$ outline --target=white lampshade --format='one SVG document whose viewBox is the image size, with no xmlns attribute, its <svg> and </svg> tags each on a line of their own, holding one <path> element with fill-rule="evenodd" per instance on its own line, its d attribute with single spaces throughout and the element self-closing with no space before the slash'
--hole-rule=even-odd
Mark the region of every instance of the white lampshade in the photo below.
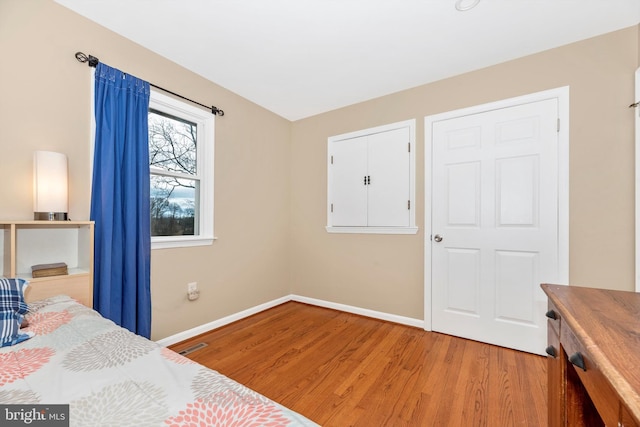
<svg viewBox="0 0 640 427">
<path fill-rule="evenodd" d="M 66 220 L 68 209 L 68 163 L 67 156 L 60 153 L 45 151 L 36 151 L 34 154 L 34 171 L 33 175 L 34 189 L 34 219 L 39 220 Z"/>
</svg>

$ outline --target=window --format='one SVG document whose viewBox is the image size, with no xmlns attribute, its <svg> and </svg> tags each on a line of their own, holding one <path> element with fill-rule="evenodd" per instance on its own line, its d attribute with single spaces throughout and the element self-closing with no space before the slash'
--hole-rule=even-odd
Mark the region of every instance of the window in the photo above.
<svg viewBox="0 0 640 427">
<path fill-rule="evenodd" d="M 214 117 L 211 113 L 152 90 L 150 99 L 149 116 L 149 142 L 152 248 L 164 248 L 212 244 L 213 239 L 213 193 Z"/>
</svg>

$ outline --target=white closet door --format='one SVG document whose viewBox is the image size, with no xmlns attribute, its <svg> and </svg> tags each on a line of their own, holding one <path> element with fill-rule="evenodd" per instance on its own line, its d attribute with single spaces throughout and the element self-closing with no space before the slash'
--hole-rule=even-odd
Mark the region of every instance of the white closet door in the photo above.
<svg viewBox="0 0 640 427">
<path fill-rule="evenodd" d="M 410 159 L 409 144 L 410 140 L 409 127 L 373 134 L 368 136 L 368 169 L 367 176 L 371 178 L 367 185 L 368 191 L 368 226 L 374 227 L 379 226 L 406 227 L 410 226 L 410 212 L 408 204 L 410 197 Z"/>
<path fill-rule="evenodd" d="M 557 283 L 559 279 L 558 224 L 558 100 L 548 99 L 436 122 L 432 125 L 433 140 L 432 267 L 432 330 L 529 352 L 542 354 L 546 343 L 547 322 L 543 314 L 546 310 L 546 297 L 540 288 L 539 283 Z"/>
<path fill-rule="evenodd" d="M 351 139 L 331 142 L 332 168 L 332 182 L 331 186 L 332 198 L 332 226 L 367 226 L 367 188 L 365 180 L 367 173 L 367 137 L 359 137 Z"/>
</svg>

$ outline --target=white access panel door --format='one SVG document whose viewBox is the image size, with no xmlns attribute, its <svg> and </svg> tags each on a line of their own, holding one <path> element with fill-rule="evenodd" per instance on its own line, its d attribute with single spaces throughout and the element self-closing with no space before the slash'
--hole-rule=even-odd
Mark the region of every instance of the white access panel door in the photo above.
<svg viewBox="0 0 640 427">
<path fill-rule="evenodd" d="M 368 170 L 367 175 L 369 179 L 367 187 L 368 191 L 368 226 L 410 227 L 410 209 L 408 205 L 410 198 L 410 154 L 409 150 L 410 132 L 408 127 L 403 128 L 372 134 L 367 137 L 368 145 Z"/>
<path fill-rule="evenodd" d="M 441 121 L 433 122 L 432 171 L 432 328 L 436 331 L 533 353 L 541 354 L 546 345 L 546 298 L 539 285 L 543 282 L 557 282 L 559 277 L 558 232 L 558 99 L 550 99 Z"/>
<path fill-rule="evenodd" d="M 367 136 L 330 142 L 330 151 L 332 155 L 332 170 L 330 186 L 332 194 L 331 200 L 332 222 L 333 226 L 367 226 L 367 188 L 365 179 L 367 175 Z"/>
</svg>

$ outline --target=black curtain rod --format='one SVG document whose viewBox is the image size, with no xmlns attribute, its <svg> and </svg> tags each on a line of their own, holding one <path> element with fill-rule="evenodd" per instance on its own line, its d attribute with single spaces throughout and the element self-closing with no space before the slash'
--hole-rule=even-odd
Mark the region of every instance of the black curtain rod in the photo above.
<svg viewBox="0 0 640 427">
<path fill-rule="evenodd" d="M 149 83 L 150 86 L 168 93 L 190 102 L 196 104 L 209 110 L 215 115 L 224 116 L 224 111 L 214 106 L 210 107 L 206 105 L 193 100 L 169 90 L 156 85 L 152 83 Z M 87 63 L 91 67 L 95 68 L 98 64 L 100 60 L 96 57 L 91 55 L 86 55 L 82 52 L 76 52 L 75 56 L 78 61 L 82 63 Z"/>
</svg>

